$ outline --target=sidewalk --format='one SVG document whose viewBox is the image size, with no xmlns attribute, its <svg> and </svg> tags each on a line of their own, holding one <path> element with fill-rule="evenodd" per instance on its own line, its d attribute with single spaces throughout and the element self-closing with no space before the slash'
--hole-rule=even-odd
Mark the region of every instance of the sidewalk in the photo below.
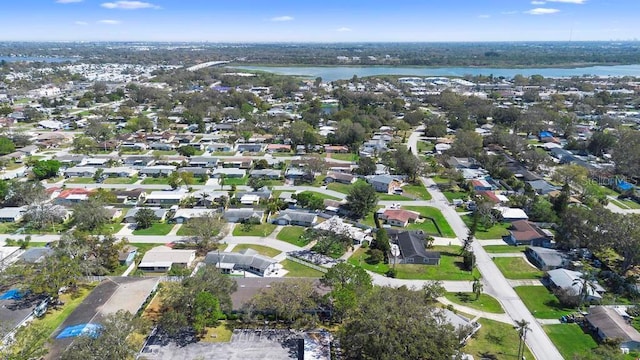
<svg viewBox="0 0 640 360">
<path fill-rule="evenodd" d="M 512 324 L 512 322 L 508 315 L 504 314 L 506 313 L 500 314 L 490 313 L 478 310 L 468 307 L 454 303 L 443 297 L 440 297 L 436 299 L 441 303 L 445 305 L 449 305 L 453 306 L 453 308 L 457 310 L 477 317 L 486 318 L 491 320 L 498 321 L 503 323 Z"/>
</svg>

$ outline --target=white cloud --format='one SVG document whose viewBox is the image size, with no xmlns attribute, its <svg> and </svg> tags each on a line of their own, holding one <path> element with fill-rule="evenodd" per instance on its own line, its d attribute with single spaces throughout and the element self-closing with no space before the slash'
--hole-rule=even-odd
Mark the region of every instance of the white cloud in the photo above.
<svg viewBox="0 0 640 360">
<path fill-rule="evenodd" d="M 586 3 L 587 0 L 545 0 L 548 2 L 562 3 L 573 4 L 577 4 L 581 5 Z"/>
<path fill-rule="evenodd" d="M 478 15 L 478 18 L 485 19 L 490 18 L 490 15 L 484 14 L 480 14 L 482 15 Z"/>
<path fill-rule="evenodd" d="M 351 32 L 352 30 L 351 28 L 347 27 L 341 27 L 335 30 L 338 32 Z"/>
<path fill-rule="evenodd" d="M 102 7 L 109 9 L 123 9 L 128 10 L 143 9 L 150 8 L 159 9 L 160 7 L 151 3 L 139 1 L 116 1 L 114 2 L 106 2 L 101 4 Z"/>
<path fill-rule="evenodd" d="M 561 10 L 550 8 L 535 8 L 524 12 L 531 15 L 545 15 L 558 13 Z"/>
<path fill-rule="evenodd" d="M 75 21 L 74 24 L 83 26 L 87 26 L 88 24 L 88 22 L 82 21 Z"/>
<path fill-rule="evenodd" d="M 73 3 L 78 3 L 84 1 L 82 0 L 56 0 L 56 3 L 64 4 Z"/>
<path fill-rule="evenodd" d="M 106 19 L 104 20 L 100 20 L 97 22 L 101 24 L 112 25 L 117 25 L 121 23 L 122 22 L 118 20 Z"/>
<path fill-rule="evenodd" d="M 280 16 L 278 17 L 274 17 L 270 19 L 270 21 L 279 22 L 291 21 L 295 19 L 294 18 L 290 16 Z"/>
<path fill-rule="evenodd" d="M 532 3 L 530 4 L 535 5 L 543 5 L 547 3 L 544 1 L 535 0 L 530 2 Z"/>
</svg>

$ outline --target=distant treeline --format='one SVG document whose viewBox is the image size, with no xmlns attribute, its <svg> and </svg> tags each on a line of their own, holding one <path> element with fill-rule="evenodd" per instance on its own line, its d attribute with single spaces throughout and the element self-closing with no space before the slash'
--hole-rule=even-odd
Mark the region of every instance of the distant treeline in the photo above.
<svg viewBox="0 0 640 360">
<path fill-rule="evenodd" d="M 225 44 L 203 43 L 123 43 L 106 42 L 100 43 L 33 43 L 7 42 L 0 44 L 0 56 L 15 54 L 26 56 L 54 56 L 63 57 L 80 56 L 83 62 L 103 63 L 108 62 L 147 64 L 175 64 L 188 65 L 217 60 L 231 60 L 248 64 L 293 65 L 391 65 L 414 66 L 467 66 L 524 67 L 571 66 L 635 64 L 640 62 L 640 42 L 548 42 L 470 43 L 386 43 L 276 44 Z"/>
</svg>

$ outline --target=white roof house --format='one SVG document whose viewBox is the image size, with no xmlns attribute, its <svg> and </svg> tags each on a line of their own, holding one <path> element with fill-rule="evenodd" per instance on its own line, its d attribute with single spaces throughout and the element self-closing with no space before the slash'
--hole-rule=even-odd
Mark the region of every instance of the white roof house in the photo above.
<svg viewBox="0 0 640 360">
<path fill-rule="evenodd" d="M 347 235 L 353 239 L 355 243 L 359 244 L 366 240 L 370 241 L 374 239 L 370 236 L 370 230 L 363 230 L 352 225 L 344 222 L 337 216 L 333 216 L 333 217 L 319 224 L 314 226 L 315 229 L 330 231 L 337 234 L 343 234 Z"/>
<path fill-rule="evenodd" d="M 185 208 L 183 209 L 177 209 L 172 219 L 172 220 L 178 223 L 182 223 L 188 220 L 194 218 L 203 217 L 213 212 L 213 210 L 209 209 L 201 209 Z"/>
<path fill-rule="evenodd" d="M 242 196 L 240 200 L 241 204 L 246 205 L 251 205 L 259 203 L 260 198 L 261 197 L 255 194 L 246 194 Z"/>
<path fill-rule="evenodd" d="M 165 246 L 159 246 L 153 248 L 146 252 L 139 265 L 138 264 L 138 269 L 145 271 L 159 272 L 168 271 L 174 264 L 190 267 L 195 259 L 196 250 L 175 250 Z"/>
<path fill-rule="evenodd" d="M 528 220 L 528 216 L 523 209 L 516 208 L 500 207 L 496 207 L 497 210 L 501 213 L 502 217 L 505 221 L 522 220 Z"/>
</svg>

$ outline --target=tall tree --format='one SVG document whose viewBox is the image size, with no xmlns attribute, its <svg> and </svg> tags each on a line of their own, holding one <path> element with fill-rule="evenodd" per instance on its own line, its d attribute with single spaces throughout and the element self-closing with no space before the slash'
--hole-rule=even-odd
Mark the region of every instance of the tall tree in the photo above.
<svg viewBox="0 0 640 360">
<path fill-rule="evenodd" d="M 79 230 L 93 231 L 100 228 L 109 221 L 109 214 L 103 203 L 94 198 L 89 198 L 88 200 L 80 202 L 73 207 L 73 222 Z"/>
<path fill-rule="evenodd" d="M 150 227 L 154 222 L 158 220 L 158 218 L 155 214 L 155 210 L 145 207 L 138 210 L 135 215 L 136 227 L 138 229 L 145 229 Z"/>
<path fill-rule="evenodd" d="M 184 226 L 186 231 L 192 235 L 196 248 L 199 254 L 203 255 L 212 250 L 217 248 L 219 240 L 225 236 L 226 234 L 227 225 L 223 218 L 218 214 L 211 212 L 203 216 L 190 219 Z"/>
<path fill-rule="evenodd" d="M 347 202 L 347 206 L 352 217 L 356 219 L 360 219 L 364 217 L 374 209 L 378 200 L 377 194 L 374 188 L 369 184 L 356 184 L 350 189 L 346 198 Z"/>
</svg>

